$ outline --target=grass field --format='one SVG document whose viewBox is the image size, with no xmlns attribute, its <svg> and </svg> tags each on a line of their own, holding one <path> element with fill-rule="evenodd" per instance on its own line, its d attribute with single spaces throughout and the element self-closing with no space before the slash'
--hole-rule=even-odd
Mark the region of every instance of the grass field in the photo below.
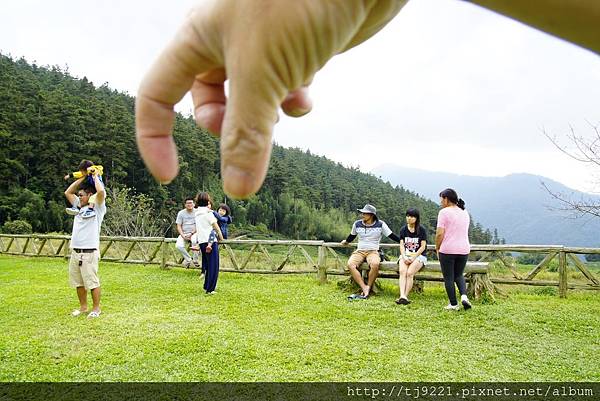
<svg viewBox="0 0 600 401">
<path fill-rule="evenodd" d="M 77 304 L 74 290 L 67 287 L 66 260 L 0 256 L 0 381 L 544 381 L 600 381 L 600 293 L 570 291 L 567 300 L 546 293 L 544 289 L 508 289 L 509 296 L 492 304 L 475 304 L 472 311 L 453 313 L 441 310 L 447 301 L 440 285 L 427 283 L 425 293 L 413 296 L 413 304 L 401 308 L 392 302 L 397 295 L 393 282 L 386 284 L 384 293 L 365 301 L 349 302 L 334 281 L 320 286 L 313 276 L 271 276 L 222 273 L 215 296 L 204 295 L 196 271 L 178 269 L 162 271 L 158 267 L 101 263 L 103 315 L 98 319 L 72 318 L 69 313 Z"/>
</svg>

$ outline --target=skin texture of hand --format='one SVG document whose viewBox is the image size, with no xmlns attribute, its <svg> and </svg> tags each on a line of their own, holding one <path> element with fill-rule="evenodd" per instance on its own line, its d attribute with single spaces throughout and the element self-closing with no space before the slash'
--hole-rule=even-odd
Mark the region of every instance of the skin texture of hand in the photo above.
<svg viewBox="0 0 600 401">
<path fill-rule="evenodd" d="M 192 92 L 197 123 L 221 138 L 221 173 L 226 194 L 236 198 L 248 197 L 259 190 L 265 178 L 272 146 L 272 133 L 279 105 L 289 116 L 300 116 L 309 112 L 312 106 L 307 89 L 314 75 L 332 57 L 366 40 L 386 25 L 405 4 L 406 0 L 208 0 L 192 11 L 174 39 L 159 57 L 141 83 L 136 103 L 136 126 L 138 146 L 148 169 L 160 182 L 170 182 L 178 173 L 177 151 L 172 136 L 172 127 L 175 115 L 173 108 L 188 91 Z M 224 84 L 227 79 L 229 92 L 226 98 Z"/>
<path fill-rule="evenodd" d="M 191 89 L 197 123 L 221 138 L 221 172 L 225 192 L 235 198 L 244 198 L 258 191 L 264 180 L 270 158 L 272 131 L 279 105 L 286 114 L 297 117 L 308 113 L 312 106 L 307 89 L 314 75 L 330 58 L 366 40 L 380 30 L 398 13 L 408 0 L 206 0 L 192 11 L 173 40 L 157 59 L 141 83 L 136 102 L 136 129 L 139 150 L 150 172 L 162 183 L 170 182 L 178 173 L 177 151 L 171 133 L 175 114 L 172 107 Z M 475 3 L 600 53 L 600 0 L 539 0 L 517 1 L 495 0 L 470 0 Z M 225 96 L 224 81 L 228 81 L 229 97 Z"/>
<path fill-rule="evenodd" d="M 520 21 L 546 32 L 586 48 L 600 55 L 600 1 L 594 0 L 537 0 L 517 1 L 495 0 L 469 0 L 473 3 Z"/>
</svg>

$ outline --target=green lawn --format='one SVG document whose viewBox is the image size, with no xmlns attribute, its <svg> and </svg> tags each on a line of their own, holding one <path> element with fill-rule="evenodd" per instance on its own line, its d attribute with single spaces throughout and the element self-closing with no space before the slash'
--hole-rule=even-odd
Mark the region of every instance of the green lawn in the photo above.
<svg viewBox="0 0 600 401">
<path fill-rule="evenodd" d="M 334 284 L 319 285 L 313 276 L 276 276 L 222 273 L 215 296 L 204 296 L 196 271 L 178 269 L 162 271 L 157 267 L 101 263 L 103 315 L 98 319 L 72 318 L 69 313 L 77 304 L 74 290 L 67 286 L 67 262 L 62 259 L 11 257 L 0 255 L 0 381 L 542 381 L 600 381 L 600 292 L 570 292 L 567 300 L 544 294 L 539 289 L 511 291 L 509 297 L 492 305 L 476 303 L 470 312 L 449 313 L 441 309 L 447 302 L 440 285 L 427 283 L 425 293 L 413 296 L 413 304 L 401 308 L 392 302 L 397 295 L 390 281 L 383 294 L 366 301 L 347 302 L 345 293 Z"/>
</svg>

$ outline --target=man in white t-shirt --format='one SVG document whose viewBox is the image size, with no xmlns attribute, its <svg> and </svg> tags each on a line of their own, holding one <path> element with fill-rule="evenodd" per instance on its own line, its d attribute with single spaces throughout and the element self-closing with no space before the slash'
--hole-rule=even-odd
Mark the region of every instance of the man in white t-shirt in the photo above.
<svg viewBox="0 0 600 401">
<path fill-rule="evenodd" d="M 93 177 L 94 187 L 84 183 L 86 177 L 82 177 L 71 184 L 64 193 L 70 203 L 85 212 L 88 207 L 89 198 L 96 192 L 95 209 L 96 215 L 86 219 L 82 218 L 83 213 L 74 216 L 74 221 L 70 245 L 71 249 L 71 254 L 69 266 L 69 284 L 76 289 L 80 305 L 80 309 L 75 309 L 72 313 L 74 318 L 88 312 L 87 299 L 87 290 L 91 292 L 93 303 L 92 311 L 88 314 L 88 318 L 95 318 L 100 316 L 100 297 L 101 293 L 98 269 L 101 225 L 106 212 L 105 197 L 105 188 L 98 175 L 94 173 Z"/>
<path fill-rule="evenodd" d="M 195 208 L 195 203 L 192 197 L 185 198 L 185 208 L 179 211 L 176 218 L 177 232 L 178 230 L 179 235 L 176 242 L 176 248 L 182 255 L 184 259 L 183 264 L 184 267 L 189 268 L 192 263 L 196 266 L 198 266 L 198 253 L 193 251 L 193 256 L 190 256 L 186 249 L 186 242 L 190 242 L 193 234 L 196 232 Z"/>
</svg>

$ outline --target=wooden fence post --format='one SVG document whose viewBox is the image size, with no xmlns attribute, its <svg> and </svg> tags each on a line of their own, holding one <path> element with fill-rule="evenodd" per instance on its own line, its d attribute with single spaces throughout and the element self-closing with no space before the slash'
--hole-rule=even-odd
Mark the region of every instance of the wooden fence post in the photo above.
<svg viewBox="0 0 600 401">
<path fill-rule="evenodd" d="M 70 239 L 64 239 L 64 246 L 63 250 L 64 254 L 64 259 L 69 259 L 70 255 Z"/>
<path fill-rule="evenodd" d="M 318 260 L 317 264 L 318 268 L 318 274 L 319 282 L 324 285 L 327 281 L 327 276 L 326 257 L 327 253 L 326 252 L 326 248 L 324 245 L 320 245 L 318 249 Z"/>
<path fill-rule="evenodd" d="M 563 250 L 559 254 L 559 294 L 560 298 L 566 298 L 567 294 L 567 265 L 566 254 Z"/>
<path fill-rule="evenodd" d="M 167 249 L 167 242 L 163 240 L 161 243 L 161 263 L 160 265 L 161 269 L 166 269 Z"/>
</svg>

